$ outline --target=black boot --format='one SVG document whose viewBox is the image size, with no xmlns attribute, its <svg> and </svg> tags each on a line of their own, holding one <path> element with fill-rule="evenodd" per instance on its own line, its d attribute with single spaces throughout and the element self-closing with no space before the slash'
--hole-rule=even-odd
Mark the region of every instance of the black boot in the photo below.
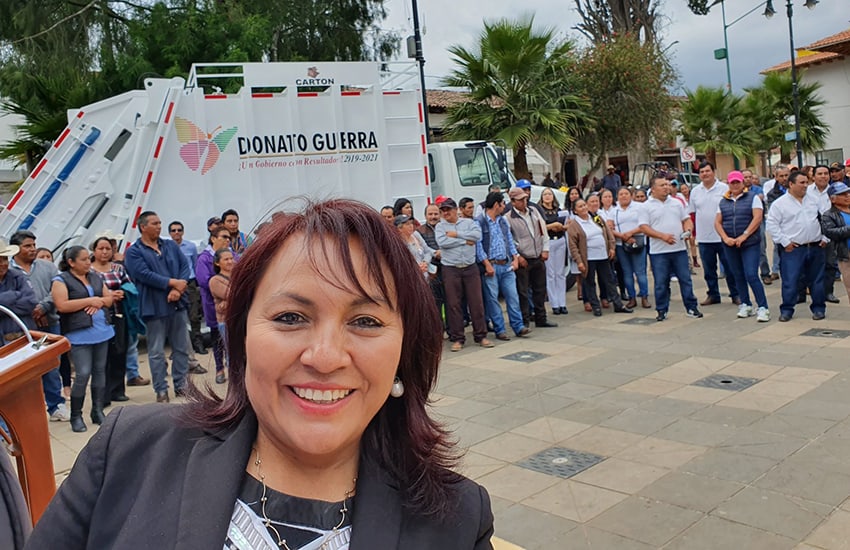
<svg viewBox="0 0 850 550">
<path fill-rule="evenodd" d="M 87 427 L 82 418 L 82 408 L 85 400 L 85 396 L 79 397 L 72 397 L 70 399 L 71 407 L 70 420 L 70 424 L 73 432 L 87 432 Z"/>
<path fill-rule="evenodd" d="M 94 424 L 101 425 L 104 419 L 103 407 L 104 388 L 91 388 L 92 398 L 91 420 Z"/>
</svg>

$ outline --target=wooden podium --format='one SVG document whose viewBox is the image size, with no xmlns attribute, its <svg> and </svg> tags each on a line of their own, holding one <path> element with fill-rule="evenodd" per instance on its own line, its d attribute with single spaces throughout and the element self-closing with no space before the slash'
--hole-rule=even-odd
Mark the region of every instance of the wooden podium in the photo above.
<svg viewBox="0 0 850 550">
<path fill-rule="evenodd" d="M 56 489 L 47 417 L 41 376 L 59 365 L 59 356 L 70 349 L 70 343 L 62 336 L 31 331 L 32 339 L 23 336 L 0 348 L 0 413 L 10 430 L 13 454 L 16 458 L 19 478 L 32 521 L 33 526 L 45 510 Z"/>
</svg>

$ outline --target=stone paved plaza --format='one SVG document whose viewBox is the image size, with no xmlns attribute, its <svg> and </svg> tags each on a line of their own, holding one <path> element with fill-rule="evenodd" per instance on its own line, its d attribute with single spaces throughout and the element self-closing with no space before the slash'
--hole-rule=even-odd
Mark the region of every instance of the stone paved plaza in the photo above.
<svg viewBox="0 0 850 550">
<path fill-rule="evenodd" d="M 778 323 L 779 280 L 767 288 L 773 319 L 769 324 L 736 318 L 737 308 L 729 302 L 702 308 L 705 319 L 686 319 L 675 285 L 669 320 L 656 324 L 654 310 L 638 309 L 634 315 L 608 313 L 598 319 L 585 312 L 570 291 L 568 316 L 552 316 L 559 328 L 534 330 L 530 338 L 498 343 L 492 350 L 470 344 L 458 354 L 445 351 L 438 389 L 433 397 L 435 413 L 453 428 L 466 453 L 463 472 L 488 488 L 492 499 L 497 536 L 526 549 L 678 550 L 727 549 L 766 550 L 850 549 L 850 332 L 850 308 L 843 293 L 840 305 L 829 305 L 825 321 L 814 322 L 806 306 L 799 306 L 792 322 Z M 60 482 L 92 432 L 74 435 L 67 423 L 51 423 L 54 463 Z M 151 387 L 127 388 L 133 403 L 152 402 L 154 395 Z M 700 300 L 705 294 L 699 269 L 694 284 Z M 199 357 L 205 365 L 213 360 L 207 355 Z"/>
</svg>

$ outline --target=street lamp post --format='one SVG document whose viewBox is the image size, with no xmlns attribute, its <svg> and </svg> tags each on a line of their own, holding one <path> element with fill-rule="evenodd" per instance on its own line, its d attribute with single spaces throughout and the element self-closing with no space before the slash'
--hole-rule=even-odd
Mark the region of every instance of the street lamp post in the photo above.
<svg viewBox="0 0 850 550">
<path fill-rule="evenodd" d="M 426 141 L 430 142 L 430 134 L 428 112 L 427 92 L 425 84 L 425 76 L 424 69 L 425 61 L 423 52 L 417 0 L 412 0 L 413 22 L 415 49 L 415 58 L 418 64 L 423 107 L 423 118 L 425 130 Z"/>
<path fill-rule="evenodd" d="M 725 0 L 715 0 L 712 6 L 720 2 L 721 6 L 724 40 L 724 48 L 719 50 L 715 50 L 714 54 L 716 59 L 725 59 L 727 78 L 727 92 L 731 92 L 732 88 L 731 79 L 731 75 L 728 40 L 727 29 L 743 19 L 767 3 L 767 0 L 764 0 L 748 11 L 734 20 L 730 23 L 726 24 L 725 4 Z"/>
<path fill-rule="evenodd" d="M 794 114 L 794 137 L 798 167 L 803 167 L 803 157 L 802 142 L 800 132 L 800 112 L 798 82 L 797 76 L 795 54 L 793 27 L 793 4 L 792 0 L 786 0 L 786 12 L 788 20 L 790 49 L 791 59 L 792 95 Z M 764 14 L 765 17 L 770 18 L 776 13 L 772 4 L 772 0 L 767 0 L 767 5 Z M 812 10 L 819 2 L 819 0 L 806 0 L 804 6 Z"/>
</svg>

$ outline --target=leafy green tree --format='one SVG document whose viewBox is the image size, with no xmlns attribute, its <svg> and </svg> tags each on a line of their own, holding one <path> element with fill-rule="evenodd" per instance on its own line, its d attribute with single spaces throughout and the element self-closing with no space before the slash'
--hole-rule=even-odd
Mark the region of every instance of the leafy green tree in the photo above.
<svg viewBox="0 0 850 550">
<path fill-rule="evenodd" d="M 785 140 L 785 135 L 794 131 L 793 87 L 790 71 L 771 72 L 764 76 L 760 86 L 746 89 L 743 105 L 744 113 L 753 126 L 758 139 L 758 145 L 761 150 L 780 148 L 782 162 L 789 163 L 795 148 L 795 142 Z M 821 87 L 819 82 L 804 83 L 798 73 L 798 93 L 800 112 L 800 133 L 803 151 L 813 153 L 824 148 L 829 128 L 823 117 L 821 107 L 826 103 L 818 93 Z"/>
<path fill-rule="evenodd" d="M 740 158 L 751 155 L 756 150 L 758 137 L 744 114 L 741 97 L 727 92 L 721 87 L 713 88 L 700 86 L 694 91 L 686 91 L 686 102 L 682 105 L 679 117 L 681 135 L 685 143 L 693 147 L 700 153 L 704 153 L 709 161 L 716 164 L 716 153 L 728 153 Z"/>
<path fill-rule="evenodd" d="M 596 43 L 585 49 L 577 66 L 577 72 L 590 105 L 589 111 L 596 123 L 584 131 L 578 141 L 579 148 L 590 156 L 592 172 L 597 170 L 611 151 L 642 150 L 645 154 L 657 143 L 669 142 L 672 137 L 672 112 L 674 101 L 666 87 L 677 82 L 675 73 L 655 43 L 641 43 L 636 35 L 626 34 Z"/>
<path fill-rule="evenodd" d="M 552 29 L 535 29 L 532 17 L 523 17 L 516 21 L 505 19 L 485 23 L 475 47 L 470 50 L 458 45 L 450 46 L 449 53 L 454 57 L 455 67 L 443 83 L 448 86 L 467 88 L 470 92 L 469 100 L 450 109 L 448 115 L 449 135 L 456 139 L 475 139 L 502 140 L 513 149 L 515 176 L 527 177 L 526 147 L 532 140 L 547 143 L 560 150 L 565 150 L 574 144 L 581 128 L 591 123 L 586 111 L 587 102 L 578 96 L 578 83 L 573 75 L 576 59 L 572 42 L 554 43 Z"/>
</svg>

